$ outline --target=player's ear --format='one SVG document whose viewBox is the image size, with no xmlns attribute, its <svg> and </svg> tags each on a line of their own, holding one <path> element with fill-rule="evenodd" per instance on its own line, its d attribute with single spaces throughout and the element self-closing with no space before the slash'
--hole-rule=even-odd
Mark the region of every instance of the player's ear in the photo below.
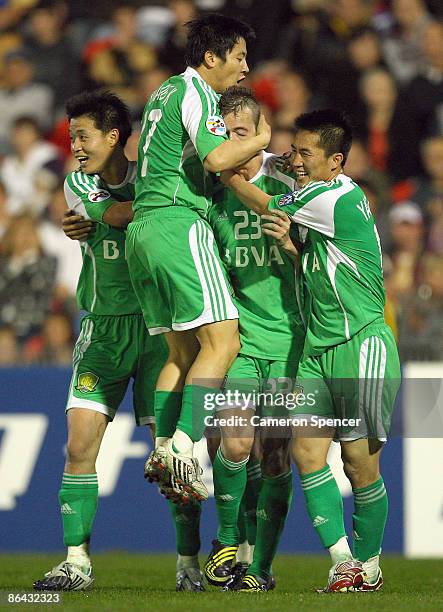
<svg viewBox="0 0 443 612">
<path fill-rule="evenodd" d="M 215 66 L 217 57 L 213 51 L 209 50 L 205 52 L 204 59 L 203 63 L 204 63 L 206 67 L 211 68 Z"/>
<path fill-rule="evenodd" d="M 107 137 L 109 144 L 113 147 L 117 145 L 120 139 L 119 131 L 117 128 L 113 128 L 108 132 Z"/>
<path fill-rule="evenodd" d="M 331 159 L 333 166 L 332 170 L 336 170 L 338 168 L 342 166 L 344 157 L 342 153 L 336 153 L 331 156 Z"/>
</svg>

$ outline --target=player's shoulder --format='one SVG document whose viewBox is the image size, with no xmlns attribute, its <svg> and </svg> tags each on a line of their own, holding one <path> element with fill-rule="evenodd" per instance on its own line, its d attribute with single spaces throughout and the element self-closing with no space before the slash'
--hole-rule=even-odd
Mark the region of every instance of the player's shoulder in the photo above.
<svg viewBox="0 0 443 612">
<path fill-rule="evenodd" d="M 351 178 L 344 174 L 340 174 L 330 181 L 311 181 L 297 193 L 297 199 L 308 202 L 321 198 L 321 201 L 335 203 L 344 196 L 356 190 L 360 193 L 361 190 Z"/>
<path fill-rule="evenodd" d="M 68 187 L 68 189 L 78 195 L 82 196 L 98 189 L 101 187 L 101 180 L 98 174 L 87 174 L 79 170 L 77 170 L 69 173 L 65 178 L 65 192 Z"/>
</svg>

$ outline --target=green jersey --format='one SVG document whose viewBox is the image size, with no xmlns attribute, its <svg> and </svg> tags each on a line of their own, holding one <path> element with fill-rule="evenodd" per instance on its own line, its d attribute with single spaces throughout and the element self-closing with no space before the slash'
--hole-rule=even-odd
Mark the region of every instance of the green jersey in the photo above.
<svg viewBox="0 0 443 612">
<path fill-rule="evenodd" d="M 329 348 L 349 340 L 363 328 L 377 320 L 383 321 L 385 297 L 382 274 L 382 258 L 379 238 L 366 196 L 356 183 L 342 173 L 329 182 L 312 182 L 298 192 L 271 198 L 269 209 L 277 207 L 286 212 L 293 221 L 301 226 L 301 234 L 304 238 L 304 248 L 302 254 L 302 270 L 312 298 L 304 355 L 319 355 Z"/>
<path fill-rule="evenodd" d="M 94 233 L 85 241 L 80 243 L 82 249 L 83 263 L 77 289 L 77 298 L 80 308 L 97 315 L 119 315 L 140 313 L 141 309 L 132 287 L 125 255 L 125 243 L 126 231 L 114 228 L 102 223 L 104 213 L 113 203 L 121 201 L 132 201 L 134 197 L 134 186 L 136 174 L 136 162 L 129 162 L 128 169 L 125 179 L 120 185 L 107 185 L 97 174 L 89 175 L 79 171 L 72 172 L 66 177 L 64 187 L 66 200 L 69 208 L 89 219 L 98 222 Z"/>
<path fill-rule="evenodd" d="M 229 189 L 221 188 L 215 192 L 214 205 L 209 212 L 209 220 L 211 224 L 225 264 L 229 273 L 236 297 L 236 304 L 239 311 L 239 323 L 242 348 L 240 353 L 254 357 L 272 360 L 290 361 L 292 355 L 299 352 L 304 335 L 296 289 L 298 288 L 293 260 L 278 246 L 275 240 L 262 232 L 260 217 L 241 203 Z M 275 156 L 264 152 L 262 165 L 257 175 L 249 181 L 267 193 L 274 194 L 288 188 L 294 190 L 296 186 L 295 180 L 278 171 L 275 165 Z"/>
<path fill-rule="evenodd" d="M 203 161 L 209 153 L 226 139 L 226 128 L 218 109 L 218 96 L 193 68 L 189 67 L 184 73 L 172 77 L 163 83 L 157 91 L 152 94 L 144 110 L 138 155 L 139 164 L 136 185 L 136 197 L 134 203 L 134 212 L 140 209 L 147 210 L 173 206 L 185 206 L 205 216 L 212 199 L 213 179 L 203 166 Z"/>
</svg>

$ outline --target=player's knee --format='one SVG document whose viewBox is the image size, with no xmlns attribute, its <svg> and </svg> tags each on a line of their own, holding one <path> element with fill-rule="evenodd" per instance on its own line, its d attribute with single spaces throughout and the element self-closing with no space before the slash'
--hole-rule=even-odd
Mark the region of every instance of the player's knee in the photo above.
<svg viewBox="0 0 443 612">
<path fill-rule="evenodd" d="M 94 446 L 91 441 L 80 437 L 69 437 L 67 445 L 67 462 L 72 465 L 75 464 L 81 464 L 92 461 L 95 462 Z"/>
<path fill-rule="evenodd" d="M 379 470 L 377 466 L 365 461 L 352 461 L 346 460 L 343 465 L 344 471 L 346 475 L 351 483 L 353 489 L 366 487 L 374 483 L 379 477 Z"/>
<path fill-rule="evenodd" d="M 326 461 L 323 453 L 320 454 L 312 445 L 312 440 L 308 441 L 301 439 L 296 439 L 292 448 L 292 457 L 296 465 L 299 472 L 303 474 L 308 474 L 321 469 L 325 467 Z"/>
<path fill-rule="evenodd" d="M 224 457 L 229 461 L 236 463 L 242 462 L 248 458 L 250 454 L 253 443 L 253 438 L 230 438 L 223 440 L 223 445 L 222 449 Z"/>
</svg>

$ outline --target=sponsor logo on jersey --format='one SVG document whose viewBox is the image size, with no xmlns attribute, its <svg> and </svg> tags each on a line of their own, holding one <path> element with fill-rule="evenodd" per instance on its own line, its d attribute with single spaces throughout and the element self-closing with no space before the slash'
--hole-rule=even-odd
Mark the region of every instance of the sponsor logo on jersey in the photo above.
<svg viewBox="0 0 443 612">
<path fill-rule="evenodd" d="M 79 374 L 77 382 L 75 389 L 82 393 L 86 393 L 94 391 L 99 381 L 99 377 L 91 372 L 84 372 L 86 373 Z"/>
<path fill-rule="evenodd" d="M 291 194 L 286 194 L 281 197 L 278 202 L 278 205 L 280 208 L 291 205 L 293 202 L 293 195 Z"/>
<path fill-rule="evenodd" d="M 91 191 L 88 195 L 88 198 L 90 201 L 95 203 L 103 201 L 109 198 L 112 195 L 106 190 L 99 190 L 95 191 Z"/>
<path fill-rule="evenodd" d="M 226 134 L 226 127 L 222 117 L 214 115 L 216 116 L 209 116 L 206 122 L 206 127 L 208 131 L 217 136 L 221 136 Z"/>
</svg>

